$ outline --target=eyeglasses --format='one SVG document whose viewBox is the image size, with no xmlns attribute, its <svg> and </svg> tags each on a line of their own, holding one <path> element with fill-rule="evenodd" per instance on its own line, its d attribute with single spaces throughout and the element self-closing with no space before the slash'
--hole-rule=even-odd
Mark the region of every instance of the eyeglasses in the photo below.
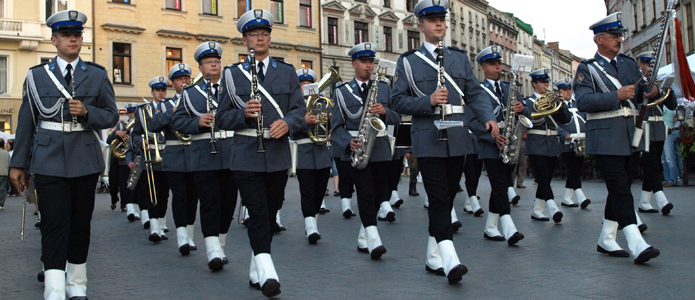
<svg viewBox="0 0 695 300">
<path fill-rule="evenodd" d="M 616 34 L 603 34 L 602 36 L 609 38 L 611 38 L 617 40 L 623 40 L 624 38 L 624 37 L 621 33 L 620 35 Z"/>
<path fill-rule="evenodd" d="M 201 64 L 208 65 L 220 65 L 221 63 L 221 61 L 219 60 L 209 60 L 211 61 L 206 61 Z"/>
<path fill-rule="evenodd" d="M 253 33 L 248 33 L 245 35 L 249 37 L 258 38 L 260 36 L 264 38 L 266 38 L 270 37 L 270 33 L 266 32 L 261 33 L 255 32 L 251 32 Z"/>
</svg>

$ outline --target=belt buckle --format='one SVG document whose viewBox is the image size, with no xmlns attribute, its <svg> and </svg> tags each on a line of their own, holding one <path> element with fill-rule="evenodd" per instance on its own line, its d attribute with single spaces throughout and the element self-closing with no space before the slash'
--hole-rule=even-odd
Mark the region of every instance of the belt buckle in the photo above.
<svg viewBox="0 0 695 300">
<path fill-rule="evenodd" d="M 628 108 L 624 107 L 623 109 L 622 107 L 622 116 L 625 117 L 629 117 L 630 115 L 630 110 L 629 112 Z"/>
<path fill-rule="evenodd" d="M 63 133 L 71 133 L 72 131 L 72 123 L 70 122 L 63 122 L 61 126 L 62 126 L 62 129 Z"/>
<path fill-rule="evenodd" d="M 447 116 L 454 114 L 453 113 L 453 106 L 450 104 L 444 104 L 443 106 L 442 104 L 443 114 Z"/>
<path fill-rule="evenodd" d="M 546 136 L 551 136 L 551 130 L 547 128 L 546 129 Z"/>
<path fill-rule="evenodd" d="M 226 133 L 227 132 L 222 130 L 217 133 L 219 133 L 218 136 L 219 134 L 219 139 L 225 139 L 227 138 Z"/>
</svg>

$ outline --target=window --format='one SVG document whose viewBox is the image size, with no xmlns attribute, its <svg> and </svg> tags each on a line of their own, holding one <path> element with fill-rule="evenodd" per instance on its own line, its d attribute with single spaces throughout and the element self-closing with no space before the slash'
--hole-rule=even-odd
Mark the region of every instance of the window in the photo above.
<svg viewBox="0 0 695 300">
<path fill-rule="evenodd" d="M 300 0 L 300 26 L 305 27 L 312 27 L 312 18 L 311 13 L 312 15 L 311 6 L 311 0 Z"/>
<path fill-rule="evenodd" d="M 388 0 L 382 0 L 382 6 L 386 8 L 390 8 L 391 6 L 390 2 L 392 1 Z"/>
<path fill-rule="evenodd" d="M 180 11 L 181 9 L 181 1 L 183 0 L 166 0 L 166 4 L 165 8 L 171 10 L 176 10 Z"/>
<path fill-rule="evenodd" d="M 689 3 L 685 5 L 685 12 L 686 16 L 685 21 L 687 22 L 686 27 L 687 25 L 687 43 L 688 47 L 687 52 L 691 52 L 695 50 L 695 45 L 693 37 L 694 36 L 693 29 L 693 23 L 694 21 L 691 7 L 691 3 Z"/>
<path fill-rule="evenodd" d="M 276 25 L 277 24 L 282 24 L 284 23 L 283 16 L 283 0 L 271 0 L 270 5 L 270 11 L 273 16 L 274 16 Z"/>
<path fill-rule="evenodd" d="M 237 0 L 237 18 L 240 18 L 246 11 L 251 10 L 251 1 L 253 0 Z"/>
<path fill-rule="evenodd" d="M 182 63 L 182 50 L 179 48 L 166 48 L 166 72 L 171 69 L 174 65 L 181 63 Z"/>
<path fill-rule="evenodd" d="M 368 42 L 368 24 L 363 22 L 359 22 L 355 21 L 354 23 L 355 33 L 355 38 L 354 40 L 355 44 L 363 43 L 364 42 Z"/>
<path fill-rule="evenodd" d="M 408 39 L 408 50 L 410 50 L 418 48 L 420 46 L 420 42 L 419 38 L 420 36 L 418 31 L 408 31 L 407 35 Z"/>
<path fill-rule="evenodd" d="M 646 0 L 642 0 L 642 18 L 643 22 L 642 25 L 645 26 L 646 26 L 647 22 L 646 5 Z"/>
<path fill-rule="evenodd" d="M 465 29 L 465 25 L 461 24 L 460 36 L 461 34 L 460 40 L 463 44 L 464 40 L 465 42 L 464 37 Z"/>
<path fill-rule="evenodd" d="M 122 43 L 113 43 L 113 83 L 118 84 L 131 84 L 131 45 Z"/>
<path fill-rule="evenodd" d="M 356 2 L 367 3 L 367 0 L 355 0 Z"/>
<path fill-rule="evenodd" d="M 633 3 L 634 20 L 634 26 L 633 30 L 636 31 L 638 26 L 638 21 L 637 8 L 637 4 L 635 3 L 634 5 Z"/>
<path fill-rule="evenodd" d="M 414 7 L 417 3 L 417 0 L 406 0 L 406 10 L 409 12 L 413 12 Z"/>
<path fill-rule="evenodd" d="M 310 61 L 302 60 L 301 63 L 301 68 L 303 68 L 312 69 L 312 65 L 313 65 L 312 61 Z"/>
<path fill-rule="evenodd" d="M 338 43 L 338 19 L 329 17 L 328 20 L 328 44 L 335 45 L 339 44 Z"/>
<path fill-rule="evenodd" d="M 202 1 L 203 7 L 203 14 L 210 15 L 218 15 L 218 0 L 204 0 Z"/>
<path fill-rule="evenodd" d="M 8 91 L 8 57 L 6 56 L 0 56 L 0 94 L 6 94 Z"/>
<path fill-rule="evenodd" d="M 244 62 L 246 60 L 247 56 L 246 54 L 239 54 L 238 58 L 240 59 L 237 61 L 241 62 Z"/>
<path fill-rule="evenodd" d="M 130 4 L 130 0 L 111 0 L 111 2 L 121 3 Z"/>
<path fill-rule="evenodd" d="M 392 40 L 392 27 L 384 26 L 383 29 L 383 40 L 384 50 L 388 52 L 392 52 L 393 51 Z"/>
<path fill-rule="evenodd" d="M 652 14 L 653 12 L 653 18 L 655 19 L 657 14 L 656 5 L 656 0 L 653 0 L 652 3 L 653 9 Z"/>
<path fill-rule="evenodd" d="M 52 15 L 57 12 L 65 10 L 69 9 L 68 8 L 67 0 L 45 0 L 46 10 L 46 17 L 45 15 L 46 20 Z"/>
<path fill-rule="evenodd" d="M 52 61 L 53 59 L 54 58 L 43 57 L 45 58 L 41 58 L 40 61 L 41 64 L 48 63 Z"/>
<path fill-rule="evenodd" d="M 11 132 L 11 122 L 12 116 L 10 115 L 4 115 L 0 116 L 0 131 L 10 134 Z"/>
</svg>

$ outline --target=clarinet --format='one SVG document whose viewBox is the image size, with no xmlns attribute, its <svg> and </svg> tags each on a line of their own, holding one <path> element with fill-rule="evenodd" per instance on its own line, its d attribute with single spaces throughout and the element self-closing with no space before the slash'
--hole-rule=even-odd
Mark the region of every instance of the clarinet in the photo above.
<svg viewBox="0 0 695 300">
<path fill-rule="evenodd" d="M 75 81 L 74 76 L 71 76 L 72 92 L 72 99 L 75 100 Z M 78 119 L 76 115 L 72 115 L 72 123 L 73 127 L 76 127 L 78 123 Z"/>
<path fill-rule="evenodd" d="M 437 59 L 438 65 L 438 73 L 437 90 L 442 89 L 446 89 L 445 83 L 444 68 L 444 52 L 442 39 L 440 38 L 437 51 L 438 51 Z M 438 140 L 443 141 L 447 141 L 448 139 L 447 129 L 441 129 L 439 132 Z M 445 106 L 439 103 L 440 111 L 440 120 L 445 122 Z"/>
<path fill-rule="evenodd" d="M 260 105 L 261 100 L 260 93 L 258 89 L 258 83 L 256 67 L 255 52 L 252 47 L 249 52 L 249 58 L 251 73 L 251 91 L 250 100 L 257 100 Z M 255 113 L 257 122 L 257 153 L 262 153 L 266 152 L 263 139 L 264 139 L 262 111 L 260 111 Z"/>
<path fill-rule="evenodd" d="M 215 116 L 216 110 L 213 103 L 212 94 L 211 78 L 209 72 L 206 77 L 207 81 L 206 85 L 207 93 L 207 110 L 209 114 Z M 214 120 L 211 124 L 210 131 L 211 136 L 210 140 L 211 144 L 211 149 L 210 154 L 218 154 L 217 147 L 217 138 L 215 134 L 215 125 Z"/>
</svg>

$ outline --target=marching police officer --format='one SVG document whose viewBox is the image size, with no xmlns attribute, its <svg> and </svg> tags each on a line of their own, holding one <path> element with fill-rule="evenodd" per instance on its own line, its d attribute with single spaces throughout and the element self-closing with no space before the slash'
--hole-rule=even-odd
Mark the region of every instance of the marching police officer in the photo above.
<svg viewBox="0 0 695 300">
<path fill-rule="evenodd" d="M 634 256 L 634 263 L 640 264 L 658 256 L 660 252 L 645 242 L 637 226 L 633 199 L 627 172 L 629 168 L 631 153 L 644 150 L 644 141 L 637 147 L 631 146 L 635 128 L 636 107 L 640 104 L 636 96 L 648 92 L 643 96 L 652 99 L 658 97 L 658 89 L 648 88 L 641 82 L 635 85 L 641 78 L 638 65 L 633 58 L 619 53 L 621 46 L 622 34 L 626 31 L 621 22 L 622 12 L 616 12 L 591 25 L 598 50 L 594 58 L 586 60 L 579 64 L 573 84 L 578 110 L 587 113 L 586 126 L 586 154 L 596 156 L 597 166 L 603 173 L 608 192 L 602 229 L 598 242 L 597 251 L 611 256 L 624 257 Z M 616 241 L 617 229 L 621 227 L 625 235 L 630 253 L 624 251 Z"/>
<path fill-rule="evenodd" d="M 453 242 L 453 233 L 450 212 L 453 207 L 453 201 L 458 191 L 465 155 L 473 152 L 473 145 L 467 142 L 468 129 L 463 127 L 463 106 L 465 98 L 467 112 L 475 115 L 494 138 L 499 132 L 490 103 L 474 75 L 468 56 L 465 51 L 452 47 L 438 49 L 438 43 L 446 33 L 446 15 L 449 4 L 449 0 L 424 0 L 417 3 L 413 12 L 419 19 L 419 30 L 424 33 L 425 41 L 421 47 L 407 52 L 400 56 L 397 65 L 397 72 L 393 90 L 393 108 L 396 112 L 413 116 L 411 132 L 413 144 L 413 154 L 417 159 L 429 201 L 429 238 L 427 252 L 426 269 L 439 275 L 446 275 L 450 283 L 459 282 L 467 272 L 467 268 L 460 263 Z M 435 124 L 440 124 L 441 115 L 448 115 L 444 118 L 461 126 L 447 128 L 448 140 L 440 140 L 440 131 Z M 445 72 L 440 79 L 437 59 L 441 52 Z M 437 89 L 438 82 L 447 88 Z"/>
<path fill-rule="evenodd" d="M 496 241 L 506 241 L 510 247 L 525 237 L 516 229 L 510 214 L 510 203 L 507 193 L 513 182 L 513 172 L 516 164 L 505 164 L 500 155 L 500 149 L 512 142 L 507 140 L 504 134 L 500 134 L 493 138 L 480 121 L 472 114 L 466 116 L 468 126 L 477 136 L 478 159 L 485 163 L 491 187 L 490 204 L 484 232 L 484 238 Z M 497 123 L 503 125 L 506 119 L 510 94 L 510 83 L 501 81 L 502 72 L 502 57 L 498 46 L 489 46 L 476 55 L 476 60 L 480 63 L 485 79 L 481 85 L 488 95 Z M 530 117 L 530 111 L 520 102 L 522 98 L 517 88 L 516 93 L 516 101 L 513 109 L 516 114 Z M 498 222 L 501 226 L 502 234 L 498 229 Z M 517 126 L 525 126 L 517 121 Z"/>
<path fill-rule="evenodd" d="M 168 78 L 176 92 L 174 98 L 164 99 L 163 103 L 168 104 L 160 104 L 160 109 L 154 115 L 149 123 L 149 129 L 154 132 L 163 132 L 166 146 L 163 152 L 162 165 L 162 170 L 166 172 L 167 180 L 172 192 L 172 210 L 176 229 L 178 250 L 184 256 L 197 248 L 193 242 L 193 226 L 195 222 L 198 199 L 196 191 L 194 176 L 190 170 L 188 161 L 191 155 L 192 150 L 189 146 L 191 141 L 173 131 L 172 126 L 175 111 L 181 100 L 181 94 L 185 86 L 189 84 L 192 70 L 190 66 L 184 63 L 180 63 L 171 67 L 168 73 Z"/>
<path fill-rule="evenodd" d="M 311 112 L 304 116 L 305 121 L 302 125 L 302 131 L 294 132 L 292 138 L 296 146 L 296 175 L 299 183 L 301 198 L 301 208 L 304 219 L 305 227 L 305 233 L 310 244 L 316 244 L 321 237 L 317 225 L 317 220 L 316 216 L 319 212 L 325 195 L 325 190 L 330 174 L 331 162 L 329 149 L 326 144 L 319 144 L 312 141 L 308 134 L 309 126 L 318 126 L 319 133 L 326 134 L 325 130 L 330 130 L 330 128 L 325 128 L 328 124 L 322 125 L 317 116 Z M 296 71 L 300 84 L 304 85 L 316 82 L 316 74 L 312 69 L 302 68 Z M 330 114 L 330 108 L 324 105 L 321 110 L 315 113 Z M 317 94 L 312 97 L 319 97 Z"/>
<path fill-rule="evenodd" d="M 262 290 L 265 296 L 272 297 L 280 293 L 280 284 L 270 253 L 272 237 L 271 226 L 276 222 L 276 214 L 283 200 L 284 192 L 288 177 L 287 171 L 291 166 L 288 136 L 301 130 L 306 111 L 299 81 L 293 66 L 270 57 L 271 32 L 275 17 L 270 12 L 260 9 L 254 9 L 243 14 L 237 23 L 237 30 L 243 34 L 242 42 L 249 50 L 253 49 L 255 53 L 256 70 L 251 70 L 251 65 L 248 57 L 243 63 L 238 63 L 225 67 L 221 88 L 222 92 L 219 109 L 215 120 L 221 129 L 234 130 L 231 153 L 231 168 L 237 181 L 243 204 L 249 210 L 248 231 L 253 257 L 250 267 L 250 284 Z M 252 92 L 256 94 L 260 101 L 250 98 Z M 253 90 L 252 82 L 257 82 L 257 90 Z M 257 75 L 254 79 L 251 74 L 255 71 Z"/>
<path fill-rule="evenodd" d="M 639 212 L 646 213 L 658 213 L 659 211 L 652 206 L 650 202 L 652 193 L 654 194 L 657 204 L 663 215 L 668 215 L 673 207 L 673 204 L 668 201 L 663 191 L 662 183 L 660 178 L 661 158 L 662 153 L 667 131 L 663 119 L 663 113 L 662 106 L 664 105 L 674 111 L 677 105 L 675 97 L 669 97 L 663 105 L 657 105 L 647 108 L 646 120 L 648 124 L 649 132 L 649 141 L 645 141 L 645 151 L 641 153 L 641 161 L 644 176 L 640 201 L 638 208 Z M 645 52 L 638 55 L 639 67 L 642 75 L 646 77 L 650 69 L 650 63 L 652 59 L 652 52 Z"/>
<path fill-rule="evenodd" d="M 546 205 L 549 213 L 555 223 L 559 223 L 563 215 L 555 203 L 552 189 L 550 185 L 560 151 L 560 142 L 557 129 L 559 125 L 570 121 L 570 114 L 567 106 L 561 105 L 558 111 L 532 120 L 533 127 L 527 130 L 527 138 L 526 142 L 525 153 L 530 159 L 533 169 L 533 174 L 537 185 L 536 196 L 531 217 L 535 221 L 549 221 L 549 219 L 543 212 Z M 535 103 L 541 96 L 547 92 L 550 80 L 547 68 L 542 68 L 530 72 L 534 94 L 525 100 L 524 105 L 533 113 L 537 113 Z"/>
<path fill-rule="evenodd" d="M 19 112 L 14 153 L 12 157 L 10 176 L 15 186 L 21 192 L 25 186 L 25 169 L 34 175 L 34 183 L 41 205 L 42 259 L 45 271 L 44 294 L 45 299 L 65 299 L 66 295 L 71 299 L 87 299 L 87 270 L 86 263 L 90 241 L 90 226 L 95 199 L 95 191 L 99 173 L 106 167 L 97 131 L 115 126 L 119 120 L 113 90 L 106 70 L 102 66 L 79 59 L 83 41 L 83 29 L 88 17 L 80 11 L 67 10 L 55 13 L 45 21 L 52 31 L 51 41 L 56 47 L 57 55 L 51 62 L 32 67 L 28 73 L 24 84 L 23 101 Z"/>
<path fill-rule="evenodd" d="M 133 191 L 127 189 L 127 181 L 130 171 L 127 165 L 125 158 L 120 159 L 114 155 L 112 155 L 112 165 L 109 171 L 110 185 L 115 186 L 120 194 L 122 210 L 124 208 L 127 214 L 127 219 L 131 222 L 135 221 L 136 215 L 139 216 L 139 212 L 135 212 L 133 201 L 134 198 Z M 109 145 L 115 139 L 122 141 L 128 138 L 130 129 L 126 130 L 127 123 L 133 120 L 136 106 L 130 103 L 126 105 L 126 114 L 128 117 L 128 122 L 120 121 L 108 136 L 106 140 Z M 115 202 L 112 201 L 112 208 L 115 208 Z"/>
<path fill-rule="evenodd" d="M 581 168 L 584 162 L 584 154 L 581 149 L 574 149 L 580 146 L 576 141 L 585 141 L 585 126 L 586 114 L 578 111 L 576 102 L 572 97 L 572 78 L 564 78 L 555 82 L 555 86 L 559 92 L 559 97 L 563 100 L 563 105 L 567 107 L 571 114 L 570 122 L 565 124 L 560 124 L 557 128 L 561 142 L 561 157 L 567 169 L 567 178 L 561 205 L 568 207 L 577 207 L 586 208 L 591 202 L 584 194 L 581 188 Z M 575 203 L 572 199 L 573 194 L 575 195 L 578 203 Z"/>
<path fill-rule="evenodd" d="M 371 77 L 375 67 L 374 62 L 376 51 L 376 43 L 360 43 L 352 48 L 348 53 L 352 59 L 352 65 L 355 71 L 355 76 L 352 80 L 337 87 L 334 97 L 334 105 L 332 115 L 332 132 L 333 146 L 340 151 L 341 157 L 336 160 L 336 164 L 341 166 L 339 173 L 343 183 L 343 177 L 348 177 L 353 184 L 357 192 L 358 208 L 360 212 L 361 226 L 358 238 L 358 251 L 365 253 L 370 253 L 372 259 L 378 259 L 386 252 L 386 248 L 382 245 L 376 224 L 377 218 L 381 220 L 395 221 L 395 215 L 389 202 L 389 191 L 388 184 L 383 184 L 380 179 L 388 181 L 388 168 L 392 158 L 389 142 L 386 129 L 380 132 L 375 138 L 368 164 L 363 170 L 351 166 L 351 157 L 353 153 L 359 146 L 357 137 L 361 119 L 365 109 L 369 109 L 387 124 L 397 124 L 401 118 L 394 112 L 387 108 L 390 97 L 390 87 L 385 81 L 371 82 Z M 376 83 L 377 87 L 376 103 L 369 107 L 365 107 L 372 88 Z"/>
<path fill-rule="evenodd" d="M 477 189 L 480 177 L 482 173 L 482 168 L 483 162 L 479 158 L 477 152 L 477 138 L 470 131 L 471 134 L 466 136 L 470 139 L 466 142 L 473 145 L 473 153 L 467 154 L 465 160 L 463 170 L 465 177 L 465 186 L 468 197 L 464 201 L 464 206 L 463 211 L 473 215 L 477 217 L 481 216 L 484 212 L 479 203 L 479 198 L 477 195 Z M 454 233 L 459 229 L 454 224 Z M 455 217 L 455 212 L 451 215 Z"/>
<path fill-rule="evenodd" d="M 192 142 L 189 160 L 189 169 L 193 174 L 196 189 L 200 200 L 201 228 L 204 236 L 208 265 L 211 270 L 218 271 L 228 262 L 224 250 L 228 230 L 231 224 L 237 200 L 237 188 L 233 173 L 230 169 L 231 159 L 229 153 L 233 154 L 232 143 L 233 130 L 224 130 L 215 125 L 215 112 L 218 106 L 218 101 L 225 91 L 221 83 L 222 71 L 222 48 L 220 44 L 213 41 L 200 43 L 193 56 L 198 63 L 199 70 L 205 78 L 194 85 L 187 86 L 183 91 L 181 100 L 174 115 L 173 129 L 183 134 L 190 134 Z"/>
</svg>

